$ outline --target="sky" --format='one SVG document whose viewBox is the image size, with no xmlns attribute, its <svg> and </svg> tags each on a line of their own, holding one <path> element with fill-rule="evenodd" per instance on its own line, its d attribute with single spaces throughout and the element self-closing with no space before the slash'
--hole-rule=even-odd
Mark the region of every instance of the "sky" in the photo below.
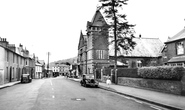
<svg viewBox="0 0 185 110">
<path fill-rule="evenodd" d="M 81 29 L 85 33 L 86 25 L 87 21 L 91 21 L 95 13 L 97 4 L 99 0 L 0 0 L 0 37 L 6 38 L 9 43 L 17 46 L 21 43 L 23 47 L 29 50 L 31 54 L 33 53 L 41 60 L 45 60 L 47 63 L 47 52 L 50 52 L 49 62 L 76 57 L 78 53 L 78 46 L 80 35 Z M 167 41 L 168 37 L 172 37 L 180 31 L 185 27 L 185 14 L 183 14 L 185 9 L 184 4 L 185 4 L 185 0 L 129 0 L 127 5 L 123 7 L 124 12 L 127 16 L 128 22 L 136 25 L 135 28 L 136 33 L 135 36 L 139 36 L 141 34 L 142 37 L 149 38 L 159 38 L 163 42 Z"/>
</svg>

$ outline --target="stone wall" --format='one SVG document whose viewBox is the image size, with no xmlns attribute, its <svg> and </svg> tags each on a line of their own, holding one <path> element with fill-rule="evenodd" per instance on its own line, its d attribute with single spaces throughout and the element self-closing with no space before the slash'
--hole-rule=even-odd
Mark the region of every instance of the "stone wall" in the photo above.
<svg viewBox="0 0 185 110">
<path fill-rule="evenodd" d="M 181 93 L 184 97 L 185 95 L 185 74 L 184 74 L 181 80 L 182 86 L 182 93 Z"/>
<path fill-rule="evenodd" d="M 122 77 L 118 77 L 118 84 L 120 85 L 134 87 L 144 89 L 148 89 L 152 90 L 157 91 L 168 93 L 170 93 L 180 95 L 182 94 L 182 83 L 179 81 L 162 80 L 147 79 L 137 78 L 132 78 Z"/>
</svg>

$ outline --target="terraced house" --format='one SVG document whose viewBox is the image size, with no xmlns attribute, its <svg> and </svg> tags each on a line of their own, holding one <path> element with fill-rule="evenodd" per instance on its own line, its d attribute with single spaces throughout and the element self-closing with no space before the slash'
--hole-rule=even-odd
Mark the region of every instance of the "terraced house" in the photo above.
<svg viewBox="0 0 185 110">
<path fill-rule="evenodd" d="M 17 81 L 19 81 L 21 77 L 21 74 L 28 72 L 32 75 L 34 72 L 34 68 L 35 64 L 34 63 L 34 59 L 30 57 L 29 52 L 28 50 L 22 48 L 24 47 L 20 44 L 19 47 L 16 48 L 14 44 L 8 44 L 10 43 L 6 41 L 6 38 L 0 38 L 0 85 L 10 82 Z"/>
<path fill-rule="evenodd" d="M 87 31 L 85 35 L 81 32 L 80 35 L 79 43 L 78 48 L 78 57 L 77 61 L 78 65 L 78 69 L 81 74 L 89 74 L 94 73 L 95 68 L 105 68 L 112 67 L 114 63 L 114 45 L 109 45 L 110 38 L 106 34 L 102 34 L 101 32 L 102 30 L 102 26 L 109 25 L 109 20 L 104 17 L 105 15 L 100 11 L 102 10 L 97 10 L 94 15 L 91 21 L 89 22 L 88 20 L 86 30 Z M 133 39 L 136 43 L 136 45 L 133 51 L 126 54 L 126 53 L 123 49 L 118 52 L 118 63 L 117 63 L 119 67 L 134 68 L 145 66 L 158 65 L 162 65 L 162 56 L 161 51 L 164 46 L 164 45 L 160 40 L 159 38 L 144 38 L 140 36 Z"/>
</svg>

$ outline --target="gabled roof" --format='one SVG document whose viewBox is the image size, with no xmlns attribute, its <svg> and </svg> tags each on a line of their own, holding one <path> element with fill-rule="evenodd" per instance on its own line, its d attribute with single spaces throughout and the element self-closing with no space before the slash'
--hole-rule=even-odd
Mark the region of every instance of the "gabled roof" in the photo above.
<svg viewBox="0 0 185 110">
<path fill-rule="evenodd" d="M 101 26 L 107 24 L 109 25 L 110 24 L 109 20 L 105 17 L 105 15 L 102 10 L 100 10 L 98 9 L 95 13 L 90 23 L 88 20 L 87 25 L 88 26 Z"/>
<path fill-rule="evenodd" d="M 87 37 L 85 34 L 84 36 L 81 30 L 80 35 L 80 37 L 78 46 L 78 50 L 82 47 L 86 45 Z"/>
<path fill-rule="evenodd" d="M 38 62 L 43 65 L 45 64 L 44 60 L 39 60 Z"/>
<path fill-rule="evenodd" d="M 42 64 L 37 60 L 35 63 L 35 65 L 40 66 L 42 66 Z"/>
<path fill-rule="evenodd" d="M 168 38 L 167 42 L 164 43 L 167 43 L 175 41 L 182 39 L 185 39 L 185 28 L 183 29 L 178 33 L 169 39 Z"/>
<path fill-rule="evenodd" d="M 135 57 L 158 57 L 162 54 L 160 54 L 161 50 L 162 49 L 164 44 L 161 42 L 159 38 L 135 38 L 132 40 L 136 42 L 136 46 L 135 47 L 132 51 L 127 54 L 126 53 L 123 49 L 121 50 L 117 53 L 119 57 L 120 56 Z M 115 46 L 111 45 L 109 47 L 109 54 L 110 56 L 114 56 L 114 47 Z"/>
</svg>

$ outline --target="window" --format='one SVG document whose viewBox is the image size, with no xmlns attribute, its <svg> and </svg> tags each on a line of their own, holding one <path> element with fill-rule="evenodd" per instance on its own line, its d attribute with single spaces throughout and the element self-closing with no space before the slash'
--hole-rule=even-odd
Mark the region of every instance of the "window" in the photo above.
<svg viewBox="0 0 185 110">
<path fill-rule="evenodd" d="M 171 66 L 176 66 L 176 63 L 172 63 L 172 64 L 169 65 Z"/>
<path fill-rule="evenodd" d="M 13 58 L 13 64 L 15 62 L 14 53 L 12 54 Z"/>
<path fill-rule="evenodd" d="M 185 65 L 184 63 L 172 63 L 168 65 L 173 66 L 180 66 L 184 67 Z"/>
<path fill-rule="evenodd" d="M 22 64 L 22 58 L 20 56 L 20 64 Z"/>
<path fill-rule="evenodd" d="M 16 77 L 18 80 L 18 68 L 16 68 Z"/>
<path fill-rule="evenodd" d="M 137 62 L 137 67 L 142 67 L 142 63 L 139 59 Z"/>
<path fill-rule="evenodd" d="M 7 50 L 7 63 L 9 60 L 9 52 Z"/>
<path fill-rule="evenodd" d="M 184 46 L 183 42 L 178 42 L 176 47 L 177 53 L 177 55 L 181 55 L 184 54 Z"/>
<path fill-rule="evenodd" d="M 12 73 L 11 75 L 13 80 L 14 76 L 14 68 L 12 68 L 11 72 L 12 70 Z M 11 69 L 11 68 L 10 67 L 10 69 Z"/>
<path fill-rule="evenodd" d="M 104 50 L 96 50 L 96 58 L 99 59 L 104 59 Z"/>
<path fill-rule="evenodd" d="M 6 79 L 8 79 L 8 73 L 9 75 L 8 71 L 8 67 L 6 67 Z"/>
<path fill-rule="evenodd" d="M 184 63 L 177 63 L 177 66 L 183 66 L 184 68 Z"/>
<path fill-rule="evenodd" d="M 18 59 L 18 55 L 16 58 L 17 62 L 17 64 L 19 64 Z"/>
</svg>

